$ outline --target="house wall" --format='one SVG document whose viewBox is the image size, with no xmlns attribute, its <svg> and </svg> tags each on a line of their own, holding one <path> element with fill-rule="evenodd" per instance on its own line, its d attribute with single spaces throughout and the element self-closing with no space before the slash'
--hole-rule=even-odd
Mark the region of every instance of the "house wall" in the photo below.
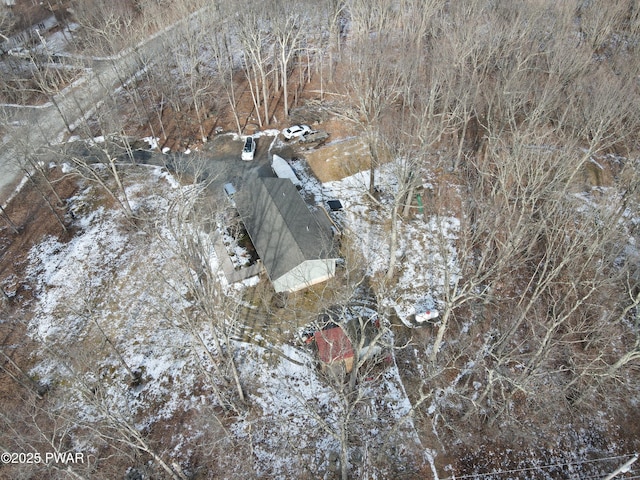
<svg viewBox="0 0 640 480">
<path fill-rule="evenodd" d="M 272 282 L 276 292 L 294 292 L 310 286 L 327 280 L 335 275 L 335 267 L 336 263 L 335 259 L 319 259 L 317 260 L 307 260 L 294 269 L 282 276 Z"/>
</svg>

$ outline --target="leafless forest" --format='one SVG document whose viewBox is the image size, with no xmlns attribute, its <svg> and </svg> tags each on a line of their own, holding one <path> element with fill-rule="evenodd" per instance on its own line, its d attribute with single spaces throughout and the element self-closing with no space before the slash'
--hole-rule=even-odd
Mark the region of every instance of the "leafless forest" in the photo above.
<svg viewBox="0 0 640 480">
<path fill-rule="evenodd" d="M 334 126 L 333 136 L 355 136 L 366 146 L 368 179 L 360 194 L 384 234 L 380 249 L 386 268 L 372 272 L 356 238 L 343 238 L 344 269 L 340 282 L 293 297 L 277 316 L 303 322 L 331 304 L 346 306 L 366 288 L 380 316 L 391 322 L 393 356 L 411 407 L 407 414 L 419 439 L 406 448 L 385 445 L 363 457 L 362 431 L 394 439 L 407 427 L 372 418 L 369 379 L 380 380 L 384 362 L 363 355 L 346 381 L 327 375 L 326 383 L 334 394 L 333 414 L 300 398 L 300 412 L 338 447 L 310 454 L 316 463 L 272 476 L 300 478 L 603 478 L 640 450 L 640 2 L 633 0 L 269 0 L 49 0 L 60 30 L 69 29 L 66 56 L 33 49 L 22 55 L 2 54 L 1 104 L 49 104 L 58 109 L 57 124 L 33 119 L 28 137 L 6 110 L 0 128 L 28 182 L 22 205 L 4 204 L 0 280 L 4 293 L 0 354 L 0 449 L 4 452 L 66 451 L 84 448 L 93 460 L 78 464 L 0 465 L 1 478 L 270 478 L 272 474 L 254 467 L 256 444 L 274 442 L 261 432 L 255 385 L 242 367 L 244 350 L 232 341 L 249 303 L 276 310 L 267 286 L 258 286 L 238 302 L 221 290 L 196 231 L 222 212 L 190 197 L 169 197 L 162 222 L 150 218 L 127 186 L 137 176 L 116 164 L 135 150 L 134 140 L 150 135 L 175 151 L 194 150 L 188 183 L 194 192 L 207 146 L 219 130 L 245 134 L 287 126 L 310 105 Z M 173 325 L 191 339 L 198 364 L 191 394 L 211 400 L 196 413 L 182 410 L 149 423 L 145 413 L 161 411 L 162 398 L 125 407 L 109 394 L 116 386 L 127 399 L 146 378 L 123 352 L 126 335 L 116 337 L 98 320 L 118 298 L 94 298 L 78 284 L 80 300 L 55 313 L 93 329 L 70 343 L 38 340 L 29 328 L 35 296 L 22 265 L 29 249 L 48 234 L 66 241 L 75 236 L 69 200 L 87 186 L 94 188 L 94 203 L 122 212 L 122 231 L 166 239 L 174 271 L 158 266 L 153 278 L 163 278 L 149 321 Z M 416 330 L 393 328 L 395 313 L 389 301 L 406 295 L 401 278 L 412 268 L 438 278 L 439 322 Z M 73 101 L 75 83 L 88 73 L 111 88 L 96 110 L 78 96 L 73 112 L 56 100 L 65 88 Z M 0 6 L 0 42 L 33 24 Z M 64 370 L 57 382 L 45 382 L 31 371 L 38 357 L 54 359 Z M 59 139 L 105 137 L 89 156 L 57 146 Z M 429 248 L 408 245 L 407 228 L 429 228 Z M 460 224 L 452 243 L 443 218 L 455 218 Z M 253 420 L 256 429 L 238 433 L 237 420 Z M 80 403 L 93 413 L 93 420 L 76 413 Z M 383 331 L 372 341 L 390 346 Z M 199 435 L 179 436 L 185 425 Z M 273 449 L 284 452 L 294 447 L 283 442 Z M 99 357 L 113 358 L 107 372 Z M 172 296 L 190 305 L 180 310 Z"/>
</svg>

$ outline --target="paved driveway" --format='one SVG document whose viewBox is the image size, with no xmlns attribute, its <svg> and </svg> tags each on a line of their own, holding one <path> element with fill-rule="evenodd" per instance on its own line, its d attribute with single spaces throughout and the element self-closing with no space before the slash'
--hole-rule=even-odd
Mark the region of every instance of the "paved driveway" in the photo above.
<svg viewBox="0 0 640 480">
<path fill-rule="evenodd" d="M 231 182 L 238 191 L 251 179 L 259 177 L 271 177 L 275 176 L 271 168 L 271 157 L 269 149 L 274 140 L 273 136 L 262 136 L 257 139 L 256 152 L 252 161 L 241 161 L 241 153 L 244 143 L 242 139 L 234 139 L 234 136 L 222 134 L 216 137 L 206 145 L 201 152 L 204 158 L 204 167 L 211 183 L 210 189 L 223 195 L 223 184 Z"/>
</svg>

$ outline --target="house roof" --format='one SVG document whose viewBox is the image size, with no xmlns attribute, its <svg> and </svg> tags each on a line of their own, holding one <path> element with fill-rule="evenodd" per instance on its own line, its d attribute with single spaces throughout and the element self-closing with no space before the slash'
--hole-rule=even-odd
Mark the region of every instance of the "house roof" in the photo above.
<svg viewBox="0 0 640 480">
<path fill-rule="evenodd" d="M 290 180 L 294 185 L 298 186 L 300 185 L 300 181 L 295 174 L 293 170 L 286 160 L 279 156 L 274 153 L 272 160 L 271 166 L 274 172 L 278 178 L 285 178 Z"/>
<path fill-rule="evenodd" d="M 322 222 L 322 217 L 311 212 L 291 181 L 287 179 L 260 177 L 246 184 L 241 191 L 236 194 L 236 203 L 248 233 L 258 254 L 261 259 L 270 278 L 274 281 L 292 270 L 305 261 L 334 258 L 332 234 L 330 227 Z"/>
<path fill-rule="evenodd" d="M 349 339 L 340 327 L 335 327 L 316 332 L 314 336 L 318 349 L 319 358 L 323 362 L 328 364 L 338 360 L 342 360 L 354 357 L 352 345 Z"/>
</svg>

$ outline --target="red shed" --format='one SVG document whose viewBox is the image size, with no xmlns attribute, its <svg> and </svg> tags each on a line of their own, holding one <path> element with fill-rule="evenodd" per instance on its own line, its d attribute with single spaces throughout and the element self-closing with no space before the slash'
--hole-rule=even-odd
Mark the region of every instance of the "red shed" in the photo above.
<svg viewBox="0 0 640 480">
<path fill-rule="evenodd" d="M 317 331 L 314 336 L 318 349 L 319 356 L 324 368 L 327 366 L 331 366 L 337 363 L 344 362 L 346 373 L 349 373 L 353 367 L 353 360 L 354 354 L 352 345 L 349 339 L 340 327 L 335 327 L 324 330 Z"/>
</svg>

